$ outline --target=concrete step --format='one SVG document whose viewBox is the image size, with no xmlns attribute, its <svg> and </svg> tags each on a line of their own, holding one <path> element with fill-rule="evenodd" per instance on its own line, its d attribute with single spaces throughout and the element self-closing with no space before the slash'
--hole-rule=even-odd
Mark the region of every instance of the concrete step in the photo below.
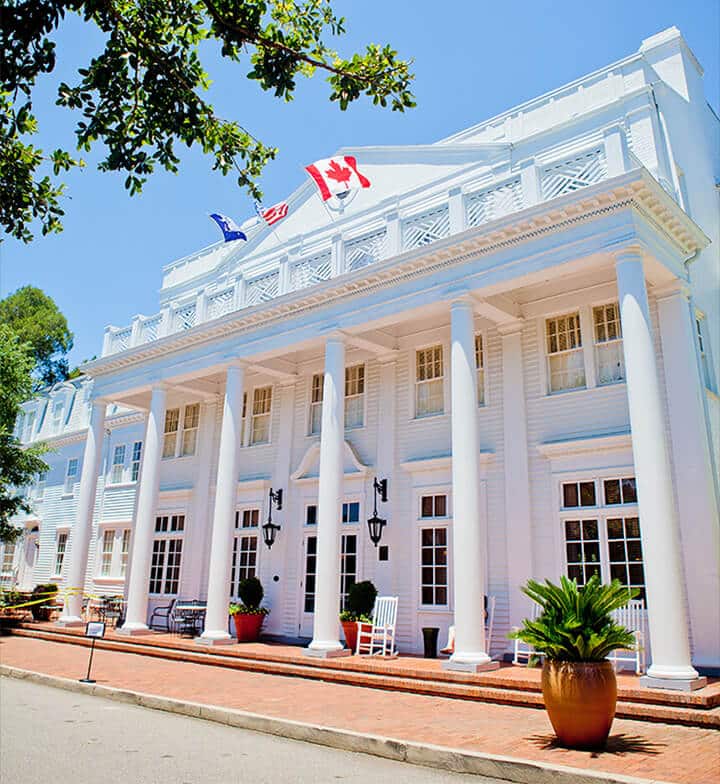
<svg viewBox="0 0 720 784">
<path fill-rule="evenodd" d="M 299 654 L 290 655 L 282 651 L 274 652 L 271 646 L 262 646 L 262 651 L 249 650 L 247 645 L 207 648 L 168 635 L 124 637 L 111 633 L 109 637 L 96 641 L 96 648 L 201 664 L 289 677 L 299 677 L 349 685 L 476 701 L 505 704 L 537 709 L 544 706 L 537 678 L 522 678 L 517 668 L 512 668 L 504 678 L 499 671 L 492 672 L 492 679 L 481 673 L 476 675 L 449 672 L 437 669 L 425 670 L 402 665 L 398 659 L 389 662 L 353 657 L 319 660 L 302 658 Z M 720 729 L 720 708 L 712 706 L 709 698 L 689 700 L 687 693 L 671 694 L 637 688 L 637 692 L 625 689 L 619 695 L 617 713 L 618 717 Z M 13 630 L 13 634 L 69 644 L 88 646 L 92 643 L 79 630 L 27 624 Z"/>
</svg>

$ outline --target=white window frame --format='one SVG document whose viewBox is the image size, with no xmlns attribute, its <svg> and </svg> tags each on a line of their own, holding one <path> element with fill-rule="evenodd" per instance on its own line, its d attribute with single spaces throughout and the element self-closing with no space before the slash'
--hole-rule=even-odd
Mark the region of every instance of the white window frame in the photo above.
<svg viewBox="0 0 720 784">
<path fill-rule="evenodd" d="M 125 467 L 125 461 L 127 449 L 125 444 L 116 444 L 113 448 L 113 454 L 110 469 L 110 475 L 109 484 L 112 485 L 122 484 L 124 479 Z M 120 460 L 118 462 L 118 456 L 120 456 Z"/>
<path fill-rule="evenodd" d="M 201 417 L 200 404 L 196 402 L 192 402 L 166 409 L 164 423 L 163 446 L 162 459 L 169 460 L 194 456 L 197 450 L 197 443 Z M 188 440 L 192 436 L 192 450 L 187 448 Z"/>
<path fill-rule="evenodd" d="M 366 363 L 362 362 L 350 365 L 345 368 L 344 390 L 344 430 L 357 430 L 365 427 L 366 417 L 367 379 L 367 368 Z M 361 406 L 361 419 L 359 424 L 348 424 L 348 403 L 354 400 L 360 400 Z M 361 381 L 362 391 L 354 394 L 348 394 L 348 389 L 350 384 Z M 348 377 L 353 371 L 357 371 L 358 375 L 356 380 Z"/>
<path fill-rule="evenodd" d="M 44 495 L 46 486 L 47 477 L 47 473 L 43 472 L 37 476 L 35 484 L 35 488 L 34 497 L 36 502 L 42 501 L 44 499 Z"/>
<path fill-rule="evenodd" d="M 55 400 L 52 402 L 51 415 L 51 434 L 55 435 L 61 432 L 63 427 L 63 414 L 65 406 L 64 400 Z"/>
<path fill-rule="evenodd" d="M 234 526 L 230 584 L 230 599 L 238 600 L 238 590 L 239 582 L 246 577 L 259 576 L 260 572 L 262 510 L 259 505 L 241 506 L 236 509 Z M 254 553 L 255 559 L 254 566 L 240 563 L 243 553 Z M 243 549 L 244 540 L 254 539 L 254 549 Z M 252 521 L 254 515 L 256 520 Z M 252 567 L 252 574 L 249 572 Z M 248 525 L 244 524 L 248 521 Z"/>
<path fill-rule="evenodd" d="M 437 614 L 441 616 L 447 616 L 454 611 L 453 560 L 453 530 L 452 485 L 444 483 L 416 485 L 413 490 L 413 503 L 415 511 L 415 529 L 413 537 L 413 587 L 416 610 L 425 614 Z M 428 605 L 422 603 L 422 530 L 428 528 L 446 528 L 447 564 L 447 605 Z M 428 496 L 445 496 L 445 516 L 422 517 L 422 498 Z"/>
<path fill-rule="evenodd" d="M 155 515 L 151 555 L 151 563 L 150 578 L 148 584 L 148 595 L 155 597 L 179 596 L 182 586 L 183 567 L 187 554 L 185 548 L 185 535 L 188 519 L 185 511 L 173 510 L 158 511 Z M 168 560 L 170 541 L 178 541 L 183 542 L 180 546 L 180 563 L 178 569 L 176 592 L 167 592 L 168 574 Z M 158 577 L 153 577 L 153 570 L 155 566 L 152 561 L 156 551 L 155 542 L 166 541 L 163 553 L 163 560 L 159 579 L 161 592 L 150 591 L 152 584 L 158 581 Z M 182 530 L 170 530 L 173 523 L 173 518 L 179 518 L 183 518 Z M 167 518 L 167 530 L 157 530 L 158 519 Z"/>
<path fill-rule="evenodd" d="M 626 373 L 623 344 L 622 327 L 619 304 L 616 299 L 601 303 L 595 303 L 590 306 L 590 311 L 592 326 L 593 350 L 593 360 L 595 364 L 595 374 L 597 386 L 608 386 L 626 383 Z M 612 347 L 617 353 L 620 370 L 620 377 L 614 378 L 608 381 L 601 381 L 601 370 L 600 353 Z M 614 307 L 617 317 L 617 327 L 618 337 L 601 340 L 598 337 L 598 329 L 601 325 L 606 330 L 608 325 L 607 312 L 608 307 Z M 596 317 L 596 311 L 602 310 L 605 318 L 598 324 Z"/>
<path fill-rule="evenodd" d="M 427 344 L 414 347 L 411 352 L 410 373 L 412 380 L 411 388 L 412 400 L 411 410 L 413 420 L 423 420 L 445 415 L 449 413 L 447 389 L 448 389 L 448 358 L 449 354 L 446 342 L 437 340 Z M 441 381 L 443 405 L 441 410 L 427 413 L 418 413 L 418 394 L 420 386 L 437 382 Z M 441 349 L 442 375 L 431 379 L 418 380 L 418 357 L 420 353 L 436 349 Z"/>
<path fill-rule="evenodd" d="M 116 529 L 112 527 L 100 529 L 98 538 L 99 542 L 99 555 L 98 562 L 99 566 L 98 575 L 99 578 L 108 578 L 112 576 L 113 572 L 113 566 L 116 538 Z M 109 542 L 109 549 L 106 547 Z"/>
<path fill-rule="evenodd" d="M 14 576 L 15 562 L 17 551 L 16 542 L 5 542 L 3 545 L 2 558 L 0 561 L 0 577 L 6 578 Z"/>
<path fill-rule="evenodd" d="M 166 409 L 164 418 L 163 441 L 162 459 L 174 459 L 177 453 L 178 433 L 179 433 L 181 409 L 180 407 L 176 407 Z"/>
<path fill-rule="evenodd" d="M 125 528 L 121 529 L 120 540 L 119 577 L 124 580 L 127 574 L 127 569 L 129 561 L 130 548 L 132 535 L 132 530 L 129 526 Z"/>
<path fill-rule="evenodd" d="M 67 552 L 67 548 L 69 537 L 69 530 L 57 530 L 55 540 L 55 549 L 53 563 L 53 572 L 52 577 L 57 578 L 61 578 Z"/>
<path fill-rule="evenodd" d="M 707 321 L 704 313 L 696 309 L 694 312 L 694 328 L 696 348 L 699 362 L 701 384 L 706 389 L 716 394 L 717 389 L 716 382 L 713 370 L 712 353 L 712 349 L 707 332 Z"/>
<path fill-rule="evenodd" d="M 344 427 L 346 431 L 364 429 L 367 419 L 367 364 L 363 361 L 346 366 L 344 374 L 343 402 L 344 410 Z M 310 375 L 308 390 L 308 411 L 307 436 L 312 437 L 318 437 L 321 433 L 323 400 L 324 394 L 324 372 L 321 371 Z M 361 399 L 362 403 L 361 423 L 352 425 L 348 424 L 348 400 Z M 351 381 L 349 377 L 349 371 L 362 371 L 362 392 L 351 395 L 347 394 L 348 386 Z"/>
<path fill-rule="evenodd" d="M 130 465 L 130 481 L 134 483 L 138 481 L 139 477 L 142 457 L 143 440 L 138 440 L 133 442 Z"/>
<path fill-rule="evenodd" d="M 68 458 L 66 465 L 66 469 L 63 488 L 63 496 L 72 496 L 74 493 L 74 486 L 79 476 L 80 458 Z M 70 473 L 71 465 L 74 465 L 74 472 Z"/>
<path fill-rule="evenodd" d="M 195 455 L 197 450 L 197 443 L 200 424 L 200 403 L 196 403 L 185 404 L 183 411 L 182 430 L 180 452 L 180 457 L 190 457 Z"/>
<path fill-rule="evenodd" d="M 20 437 L 22 441 L 27 442 L 32 440 L 35 430 L 35 426 L 37 415 L 36 411 L 34 409 L 26 412 L 26 417 L 24 425 L 24 431 Z"/>
<path fill-rule="evenodd" d="M 310 381 L 308 415 L 308 427 L 307 431 L 309 436 L 319 436 L 321 433 L 322 413 L 324 390 L 324 372 L 311 374 Z"/>
<path fill-rule="evenodd" d="M 583 318 L 583 309 L 578 306 L 559 313 L 547 314 L 540 319 L 540 336 L 545 377 L 545 393 L 551 396 L 588 389 L 592 385 L 588 373 L 587 350 L 587 333 L 586 318 Z M 583 379 L 582 385 L 552 389 L 552 357 L 569 356 L 573 354 L 578 355 L 582 359 Z M 580 342 L 575 348 L 552 351 L 550 349 L 550 337 L 548 333 L 549 322 L 571 318 L 576 316 Z"/>
<path fill-rule="evenodd" d="M 488 350 L 487 337 L 484 332 L 478 331 L 475 334 L 475 363 L 477 386 L 477 405 L 482 408 L 487 407 L 488 403 L 488 377 L 487 366 Z"/>
<path fill-rule="evenodd" d="M 250 412 L 250 420 L 249 446 L 259 446 L 270 445 L 272 438 L 272 420 L 273 410 L 274 388 L 271 384 L 254 387 L 252 391 L 252 409 Z M 256 440 L 256 430 L 258 426 L 258 420 L 262 417 L 267 417 L 267 438 L 262 440 Z M 268 410 L 256 414 L 256 408 L 259 402 L 268 402 Z M 268 392 L 268 396 L 265 401 L 255 399 L 260 392 Z"/>
<path fill-rule="evenodd" d="M 416 565 L 418 576 L 416 584 L 418 609 L 423 612 L 430 611 L 438 611 L 447 612 L 451 611 L 452 566 L 451 533 L 450 520 L 446 518 L 425 518 L 418 521 L 417 532 Z M 422 574 L 423 566 L 423 550 L 428 548 L 423 547 L 423 532 L 426 530 L 436 531 L 441 530 L 445 532 L 446 562 L 444 566 L 446 570 L 446 581 L 445 585 L 446 597 L 446 603 L 424 603 L 423 598 L 423 587 L 430 584 L 424 583 Z M 426 567 L 435 569 L 444 565 L 433 562 L 432 566 L 428 565 Z M 433 581 L 432 586 L 434 590 L 441 586 Z M 437 545 L 433 544 L 432 550 L 435 551 Z"/>
</svg>

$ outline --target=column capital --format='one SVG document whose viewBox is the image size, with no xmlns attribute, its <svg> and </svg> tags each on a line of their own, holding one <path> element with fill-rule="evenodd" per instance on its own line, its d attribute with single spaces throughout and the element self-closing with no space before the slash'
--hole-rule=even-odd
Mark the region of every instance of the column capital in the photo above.
<svg viewBox="0 0 720 784">
<path fill-rule="evenodd" d="M 249 364 L 246 360 L 238 358 L 233 358 L 227 363 L 226 371 L 235 370 L 248 370 Z"/>
<path fill-rule="evenodd" d="M 329 332 L 325 335 L 325 340 L 326 344 L 332 342 L 334 343 L 345 344 L 347 340 L 347 337 L 343 331 L 336 327 Z"/>
<path fill-rule="evenodd" d="M 461 291 L 451 300 L 450 307 L 451 311 L 463 309 L 470 309 L 474 313 L 476 302 L 469 291 Z"/>
<path fill-rule="evenodd" d="M 643 253 L 642 248 L 638 245 L 631 245 L 615 251 L 612 251 L 616 266 L 623 263 L 632 262 L 638 262 L 642 263 L 643 259 Z"/>
</svg>

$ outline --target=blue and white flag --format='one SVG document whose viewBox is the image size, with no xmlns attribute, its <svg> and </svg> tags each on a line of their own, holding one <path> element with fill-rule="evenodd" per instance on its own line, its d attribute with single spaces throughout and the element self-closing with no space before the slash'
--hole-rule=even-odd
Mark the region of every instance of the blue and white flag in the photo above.
<svg viewBox="0 0 720 784">
<path fill-rule="evenodd" d="M 233 219 L 218 213 L 213 213 L 209 215 L 215 222 L 221 230 L 223 234 L 225 243 L 235 240 L 242 240 L 246 241 L 247 237 Z"/>
</svg>

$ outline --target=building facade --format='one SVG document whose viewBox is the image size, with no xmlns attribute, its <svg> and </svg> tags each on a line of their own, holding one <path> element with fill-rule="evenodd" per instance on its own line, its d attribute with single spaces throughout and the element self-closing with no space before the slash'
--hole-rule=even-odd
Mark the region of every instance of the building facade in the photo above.
<svg viewBox="0 0 720 784">
<path fill-rule="evenodd" d="M 126 633 L 144 632 L 151 609 L 173 597 L 207 599 L 205 643 L 228 640 L 227 603 L 241 578 L 256 574 L 265 586 L 269 635 L 311 639 L 310 652 L 325 656 L 339 649 L 337 614 L 348 588 L 355 580 L 372 579 L 381 593 L 399 596 L 398 637 L 401 650 L 419 651 L 422 626 L 457 627 L 456 665 L 479 668 L 508 651 L 507 631 L 529 613 L 519 588 L 529 577 L 585 581 L 593 572 L 638 588 L 646 602 L 654 683 L 688 686 L 698 670 L 720 668 L 720 528 L 718 523 L 720 404 L 718 396 L 720 123 L 704 99 L 701 67 L 674 27 L 645 41 L 636 54 L 433 145 L 344 149 L 356 158 L 373 187 L 324 206 L 309 181 L 292 193 L 288 217 L 271 230 L 257 218 L 244 225 L 249 241 L 216 245 L 165 266 L 159 313 L 106 329 L 102 356 L 86 365 L 84 378 L 59 385 L 24 405 L 17 430 L 26 442 L 42 439 L 54 446 L 50 472 L 33 487 L 34 513 L 21 521 L 26 536 L 2 555 L 2 579 L 27 586 L 51 580 L 97 593 L 126 593 Z M 388 480 L 388 499 L 377 511 L 388 523 L 376 548 L 367 535 L 375 478 Z M 283 489 L 283 509 L 272 516 L 281 527 L 271 550 L 262 541 L 271 490 Z M 493 640 L 483 639 L 483 594 L 496 597 Z M 77 621 L 80 597 L 69 597 L 64 622 Z"/>
</svg>

